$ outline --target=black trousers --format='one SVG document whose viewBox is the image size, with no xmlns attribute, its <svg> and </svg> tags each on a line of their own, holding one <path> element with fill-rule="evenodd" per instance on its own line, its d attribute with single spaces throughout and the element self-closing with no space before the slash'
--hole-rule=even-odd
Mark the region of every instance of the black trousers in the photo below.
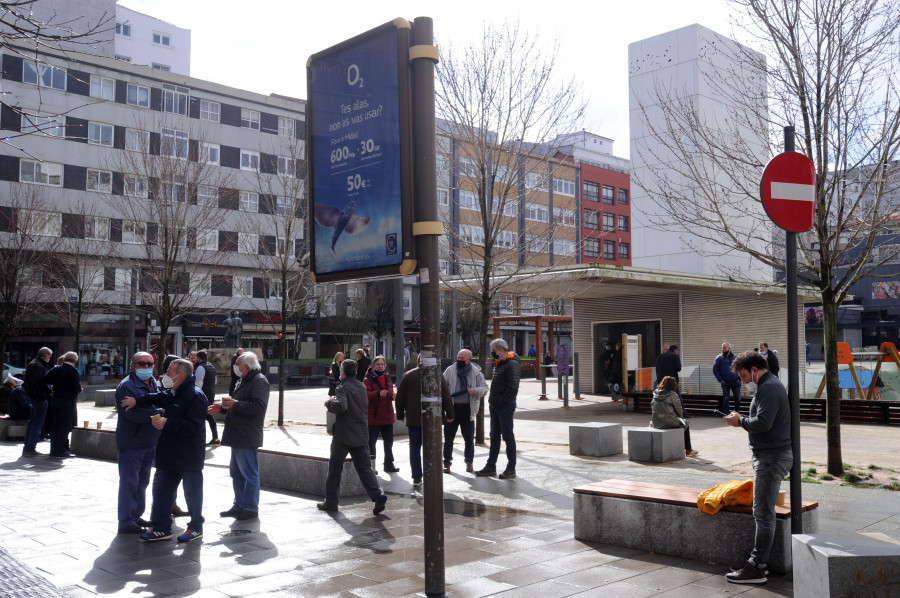
<svg viewBox="0 0 900 598">
<path fill-rule="evenodd" d="M 51 429 L 51 442 L 50 455 L 56 455 L 64 454 L 69 451 L 69 434 L 73 427 L 76 415 L 76 401 L 68 399 L 53 398 L 51 402 L 51 409 L 53 413 L 53 417 Z"/>
</svg>

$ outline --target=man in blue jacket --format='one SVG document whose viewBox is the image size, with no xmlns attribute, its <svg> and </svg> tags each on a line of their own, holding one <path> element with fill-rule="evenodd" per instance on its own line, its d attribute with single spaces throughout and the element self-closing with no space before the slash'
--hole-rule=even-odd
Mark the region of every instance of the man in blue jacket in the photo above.
<svg viewBox="0 0 900 598">
<path fill-rule="evenodd" d="M 740 409 L 741 378 L 732 370 L 732 363 L 735 357 L 728 342 L 722 343 L 722 353 L 717 356 L 713 365 L 713 373 L 721 385 L 723 396 L 720 407 L 720 410 L 725 413 L 729 413 L 729 392 L 734 400 L 734 411 L 739 413 Z"/>
<path fill-rule="evenodd" d="M 142 534 L 150 524 L 144 518 L 146 489 L 149 484 L 151 469 L 160 432 L 151 424 L 151 417 L 159 413 L 154 407 L 139 407 L 128 410 L 121 403 L 127 396 L 139 398 L 159 391 L 153 376 L 154 360 L 148 352 L 137 352 L 132 357 L 130 374 L 119 383 L 116 392 L 118 422 L 116 430 L 116 442 L 118 457 L 119 482 L 118 501 L 118 534 Z"/>
<path fill-rule="evenodd" d="M 141 539 L 149 542 L 165 540 L 172 537 L 172 512 L 179 483 L 184 483 L 184 492 L 191 519 L 185 532 L 177 538 L 180 543 L 202 538 L 204 519 L 202 515 L 203 491 L 203 471 L 205 455 L 205 438 L 207 401 L 201 390 L 196 387 L 192 364 L 188 360 L 177 359 L 172 361 L 162 380 L 162 386 L 173 392 L 148 393 L 137 400 L 133 397 L 127 397 L 120 403 L 128 410 L 138 406 L 156 405 L 164 409 L 164 416 L 152 421 L 152 425 L 161 432 L 156 451 L 156 471 L 153 482 L 153 501 L 151 511 L 151 529 L 140 535 Z"/>
</svg>

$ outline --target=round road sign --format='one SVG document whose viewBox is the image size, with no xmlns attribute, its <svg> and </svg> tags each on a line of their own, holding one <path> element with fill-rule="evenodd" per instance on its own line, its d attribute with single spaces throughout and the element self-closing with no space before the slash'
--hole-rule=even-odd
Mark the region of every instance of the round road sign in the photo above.
<svg viewBox="0 0 900 598">
<path fill-rule="evenodd" d="M 767 214 L 776 225 L 789 232 L 805 232 L 812 228 L 815 216 L 816 196 L 816 176 L 814 163 L 805 155 L 795 152 L 785 152 L 773 158 L 765 168 L 760 187 L 760 195 Z"/>
</svg>

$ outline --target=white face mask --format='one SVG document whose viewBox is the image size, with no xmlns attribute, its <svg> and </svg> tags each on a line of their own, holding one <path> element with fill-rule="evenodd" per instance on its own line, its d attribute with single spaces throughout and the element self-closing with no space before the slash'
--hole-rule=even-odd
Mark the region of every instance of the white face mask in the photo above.
<svg viewBox="0 0 900 598">
<path fill-rule="evenodd" d="M 161 384 L 163 388 L 168 389 L 172 388 L 174 384 L 174 380 L 167 374 L 164 374 L 161 380 Z"/>
<path fill-rule="evenodd" d="M 752 371 L 751 373 L 751 382 L 747 383 L 746 385 L 748 392 L 748 393 L 753 394 L 755 395 L 758 389 L 758 385 L 756 381 L 753 381 L 752 376 Z"/>
<path fill-rule="evenodd" d="M 241 377 L 242 377 L 241 371 L 239 366 L 238 365 L 234 365 L 233 367 L 233 371 L 236 376 Z"/>
</svg>

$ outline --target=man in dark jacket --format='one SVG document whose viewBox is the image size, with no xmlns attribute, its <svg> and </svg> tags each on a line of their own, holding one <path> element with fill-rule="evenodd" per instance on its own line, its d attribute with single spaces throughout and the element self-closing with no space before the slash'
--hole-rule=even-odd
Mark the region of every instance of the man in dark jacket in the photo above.
<svg viewBox="0 0 900 598">
<path fill-rule="evenodd" d="M 36 357 L 29 362 L 24 373 L 24 389 L 31 402 L 32 408 L 31 414 L 26 431 L 22 455 L 26 457 L 35 457 L 41 455 L 36 450 L 36 446 L 40 439 L 48 407 L 49 390 L 42 382 L 43 377 L 51 368 L 52 350 L 43 346 L 38 352 Z"/>
<path fill-rule="evenodd" d="M 721 385 L 723 396 L 720 408 L 721 412 L 729 413 L 729 392 L 734 400 L 734 411 L 739 412 L 740 408 L 741 378 L 731 370 L 732 363 L 735 357 L 728 342 L 722 343 L 722 353 L 717 356 L 713 365 L 713 373 Z"/>
<path fill-rule="evenodd" d="M 241 376 L 232 396 L 223 398 L 221 405 L 213 404 L 207 409 L 210 415 L 226 410 L 222 444 L 231 448 L 230 475 L 233 481 L 234 499 L 232 507 L 219 514 L 224 517 L 233 517 L 238 520 L 258 519 L 260 487 L 257 449 L 263 445 L 263 427 L 269 398 L 270 386 L 266 377 L 261 374 L 261 367 L 257 356 L 252 352 L 245 352 L 235 361 Z"/>
<path fill-rule="evenodd" d="M 120 403 L 127 409 L 132 409 L 136 404 L 142 406 L 156 405 L 165 409 L 165 416 L 153 421 L 153 427 L 162 432 L 157 445 L 155 462 L 156 470 L 153 482 L 153 502 L 151 510 L 151 529 L 140 535 L 141 539 L 149 542 L 169 539 L 173 536 L 171 514 L 175 502 L 178 485 L 183 482 L 187 505 L 191 518 L 186 531 L 177 538 L 181 543 L 202 538 L 204 519 L 202 515 L 203 491 L 203 471 L 205 456 L 205 418 L 207 411 L 207 401 L 201 390 L 196 388 L 192 365 L 188 360 L 177 359 L 172 361 L 162 381 L 163 388 L 170 388 L 172 392 L 151 393 L 139 398 L 127 397 Z"/>
<path fill-rule="evenodd" d="M 387 499 L 371 466 L 368 444 L 368 403 L 366 389 L 362 382 L 356 379 L 357 369 L 357 362 L 346 358 L 341 364 L 341 380 L 335 390 L 336 396 L 324 402 L 326 409 L 336 415 L 333 431 L 328 473 L 325 486 L 325 500 L 316 504 L 320 510 L 333 512 L 338 510 L 340 484 L 345 460 L 349 453 L 357 473 L 368 495 L 376 503 L 372 513 L 376 515 L 384 511 Z"/>
<path fill-rule="evenodd" d="M 357 361 L 357 369 L 356 378 L 360 381 L 362 381 L 371 363 L 371 359 L 368 357 L 363 349 L 357 349 L 355 353 Z"/>
<path fill-rule="evenodd" d="M 53 419 L 51 431 L 51 438 L 50 457 L 59 458 L 68 458 L 73 456 L 69 450 L 69 434 L 72 430 L 76 415 L 76 405 L 78 396 L 82 391 L 79 372 L 77 367 L 78 357 L 77 353 L 71 351 L 64 354 L 63 363 L 51 369 L 42 379 L 41 384 L 52 387 L 52 397 L 51 408 L 53 412 Z"/>
<path fill-rule="evenodd" d="M 654 386 L 658 386 L 661 381 L 664 377 L 669 376 L 678 380 L 682 366 L 678 352 L 679 348 L 677 344 L 669 345 L 668 350 L 664 352 L 658 357 L 656 365 L 656 380 Z"/>
<path fill-rule="evenodd" d="M 397 419 L 406 423 L 409 435 L 410 462 L 414 486 L 421 485 L 423 474 L 421 454 L 423 440 L 422 429 L 421 383 L 422 379 L 420 366 L 405 373 L 398 387 L 396 401 Z M 441 394 L 443 415 L 447 424 L 453 422 L 455 414 L 449 386 L 446 380 L 441 375 Z"/>
<path fill-rule="evenodd" d="M 212 406 L 215 402 L 215 386 L 217 381 L 217 377 L 215 367 L 208 362 L 208 353 L 204 350 L 196 351 L 195 358 L 196 362 L 191 360 L 195 368 L 195 376 L 201 389 L 207 400 L 208 406 Z M 216 421 L 211 412 L 207 416 L 206 420 L 211 430 L 212 438 L 207 445 L 214 448 L 220 444 Z"/>
<path fill-rule="evenodd" d="M 142 518 L 146 507 L 145 502 L 146 492 L 160 432 L 153 426 L 151 418 L 159 412 L 152 406 L 134 408 L 128 411 L 121 403 L 127 397 L 141 397 L 159 391 L 153 376 L 154 360 L 148 352 L 138 352 L 132 356 L 130 374 L 122 380 L 116 390 L 118 421 L 116 429 L 116 443 L 118 458 L 119 484 L 118 497 L 118 534 L 144 533 L 149 523 Z"/>
<path fill-rule="evenodd" d="M 761 355 L 766 358 L 768 367 L 766 369 L 777 378 L 780 368 L 779 362 L 775 352 L 770 350 L 768 345 L 765 341 L 758 344 L 758 350 Z"/>
<path fill-rule="evenodd" d="M 478 476 L 492 476 L 496 474 L 496 465 L 499 455 L 501 438 L 506 445 L 507 463 L 506 470 L 497 477 L 501 479 L 511 479 L 516 477 L 516 444 L 513 429 L 513 422 L 521 371 L 519 357 L 508 349 L 508 344 L 502 339 L 495 339 L 490 344 L 495 363 L 489 394 L 490 420 L 490 444 L 488 460 L 483 469 L 474 473 Z"/>
</svg>

